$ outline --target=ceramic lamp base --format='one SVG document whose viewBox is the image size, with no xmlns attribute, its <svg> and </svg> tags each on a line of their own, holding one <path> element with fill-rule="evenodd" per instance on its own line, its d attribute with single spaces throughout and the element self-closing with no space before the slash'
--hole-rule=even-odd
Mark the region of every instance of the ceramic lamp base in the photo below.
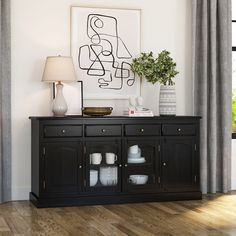
<svg viewBox="0 0 236 236">
<path fill-rule="evenodd" d="M 54 115 L 54 116 L 58 117 L 62 117 L 65 116 L 66 113 L 68 109 L 65 99 L 63 95 L 63 84 L 60 83 L 62 82 L 58 82 L 56 86 L 57 90 L 56 96 L 54 100 L 53 99 L 52 107 L 52 111 Z"/>
</svg>

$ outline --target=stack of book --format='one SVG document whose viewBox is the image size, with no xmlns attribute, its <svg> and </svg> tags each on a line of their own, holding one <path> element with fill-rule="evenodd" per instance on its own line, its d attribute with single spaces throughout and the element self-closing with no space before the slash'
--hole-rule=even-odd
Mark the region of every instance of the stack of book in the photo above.
<svg viewBox="0 0 236 236">
<path fill-rule="evenodd" d="M 131 109 L 127 111 L 124 112 L 124 115 L 128 115 L 130 117 L 153 117 L 154 115 L 152 111 L 148 109 L 145 109 L 145 108 L 141 110 L 135 110 Z"/>
</svg>

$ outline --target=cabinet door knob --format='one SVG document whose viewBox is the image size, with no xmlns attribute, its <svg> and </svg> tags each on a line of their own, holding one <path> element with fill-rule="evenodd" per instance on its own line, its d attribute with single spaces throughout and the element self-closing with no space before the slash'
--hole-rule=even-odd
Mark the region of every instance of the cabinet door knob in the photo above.
<svg viewBox="0 0 236 236">
<path fill-rule="evenodd" d="M 129 165 L 126 164 L 123 166 L 127 167 Z"/>
<path fill-rule="evenodd" d="M 141 127 L 140 132 L 143 133 L 144 131 L 143 127 L 142 129 Z"/>
<path fill-rule="evenodd" d="M 66 133 L 66 130 L 64 129 L 63 128 L 62 133 Z"/>
<path fill-rule="evenodd" d="M 122 166 L 122 164 L 119 164 L 120 169 Z"/>
<path fill-rule="evenodd" d="M 106 132 L 106 129 L 103 129 L 101 130 L 103 134 L 104 133 Z"/>
<path fill-rule="evenodd" d="M 83 168 L 82 167 L 82 165 L 79 165 L 79 169 Z"/>
<path fill-rule="evenodd" d="M 180 132 L 181 132 L 181 128 L 178 128 L 177 131 Z"/>
<path fill-rule="evenodd" d="M 163 165 L 164 166 L 168 165 L 164 162 Z"/>
</svg>

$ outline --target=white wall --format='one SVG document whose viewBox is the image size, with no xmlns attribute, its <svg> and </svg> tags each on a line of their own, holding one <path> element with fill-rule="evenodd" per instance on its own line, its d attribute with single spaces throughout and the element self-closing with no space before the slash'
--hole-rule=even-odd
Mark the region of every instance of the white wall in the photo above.
<svg viewBox="0 0 236 236">
<path fill-rule="evenodd" d="M 232 140 L 232 189 L 235 190 L 236 190 L 236 140 L 234 140 L 236 139 Z M 232 3 L 232 19 L 235 19 L 236 17 L 236 0 L 233 0 Z M 234 86 L 234 82 L 233 84 L 233 89 L 234 87 L 235 86 L 236 86 L 235 84 Z M 234 38 L 235 34 L 233 37 Z"/>
<path fill-rule="evenodd" d="M 28 193 L 30 190 L 31 171 L 30 124 L 29 116 L 41 115 L 51 115 L 50 108 L 51 91 L 49 85 L 41 83 L 41 78 L 45 60 L 48 55 L 69 55 L 70 50 L 70 6 L 72 5 L 120 8 L 137 8 L 142 9 L 142 51 L 149 51 L 158 52 L 164 49 L 171 51 L 173 56 L 177 62 L 179 73 L 176 84 L 177 88 L 177 114 L 182 115 L 192 115 L 191 65 L 191 4 L 189 0 L 109 0 L 20 0 L 12 0 L 12 123 L 13 141 L 12 145 L 13 159 L 12 173 L 13 183 L 13 199 L 28 199 Z M 146 106 L 152 109 L 158 114 L 158 98 L 159 88 L 150 84 L 144 83 L 144 102 Z M 114 114 L 121 115 L 123 110 L 126 106 L 126 101 L 115 101 L 107 100 L 99 103 L 115 107 Z M 91 105 L 91 102 L 85 105 Z"/>
<path fill-rule="evenodd" d="M 232 181 L 231 188 L 232 190 L 236 190 L 236 140 L 234 140 L 236 139 L 232 140 L 232 167 L 231 172 L 232 174 L 231 173 Z"/>
</svg>

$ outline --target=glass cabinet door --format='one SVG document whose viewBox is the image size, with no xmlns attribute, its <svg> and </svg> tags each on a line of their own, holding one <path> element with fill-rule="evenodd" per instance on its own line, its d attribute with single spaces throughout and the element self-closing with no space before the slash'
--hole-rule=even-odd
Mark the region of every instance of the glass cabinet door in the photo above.
<svg viewBox="0 0 236 236">
<path fill-rule="evenodd" d="M 159 173 L 158 167 L 160 146 L 159 145 L 159 141 L 154 139 L 149 139 L 145 138 L 145 140 L 139 139 L 127 139 L 125 145 L 125 152 L 124 154 L 125 158 L 123 163 L 124 175 L 123 181 L 124 191 L 129 192 L 154 192 L 158 191 Z"/>
<path fill-rule="evenodd" d="M 120 174 L 120 170 L 119 166 L 121 157 L 121 146 L 120 141 L 111 141 L 96 141 L 86 142 L 86 190 L 89 192 L 96 192 L 103 191 L 101 192 L 110 191 L 116 192 L 120 190 L 120 183 L 119 179 Z"/>
</svg>

